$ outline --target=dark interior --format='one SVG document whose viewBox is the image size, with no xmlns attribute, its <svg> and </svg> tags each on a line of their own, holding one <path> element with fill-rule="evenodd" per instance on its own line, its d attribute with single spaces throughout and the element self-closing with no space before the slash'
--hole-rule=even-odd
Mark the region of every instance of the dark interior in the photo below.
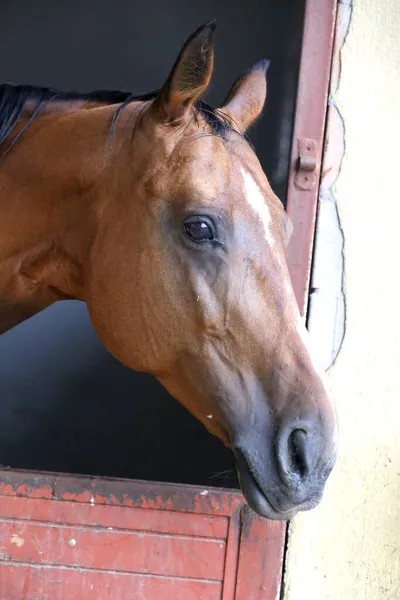
<svg viewBox="0 0 400 600">
<path fill-rule="evenodd" d="M 232 487 L 237 486 L 231 453 L 214 438 L 151 377 L 132 372 L 115 361 L 96 338 L 83 303 L 70 301 L 59 303 L 0 337 L 0 463 L 12 467 Z M 268 80 L 268 98 L 264 115 L 249 134 L 275 192 L 285 202 L 287 179 L 305 0 L 259 0 L 245 4 L 237 0 L 206 0 L 196 3 L 181 0 L 136 2 L 132 0 L 71 0 L 67 2 L 43 0 L 9 0 L 0 4 L 0 81 L 57 87 L 63 90 L 126 89 L 138 94 L 158 88 L 165 80 L 179 50 L 186 38 L 197 26 L 213 17 L 217 17 L 216 63 L 213 81 L 207 100 L 216 107 L 222 102 L 230 86 L 239 74 L 261 58 L 272 59 Z"/>
</svg>

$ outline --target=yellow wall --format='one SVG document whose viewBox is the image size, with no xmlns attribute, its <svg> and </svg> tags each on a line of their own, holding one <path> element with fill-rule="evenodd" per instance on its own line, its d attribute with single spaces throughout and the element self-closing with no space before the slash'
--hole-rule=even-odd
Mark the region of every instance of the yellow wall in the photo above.
<svg viewBox="0 0 400 600">
<path fill-rule="evenodd" d="M 350 28 L 342 53 L 342 73 L 336 100 L 344 121 L 346 150 L 340 175 L 334 187 L 345 239 L 345 292 L 347 309 L 346 332 L 341 352 L 330 374 L 330 384 L 337 400 L 341 424 L 339 462 L 327 486 L 325 498 L 318 509 L 299 516 L 292 523 L 287 564 L 285 600 L 400 600 L 400 0 L 355 0 Z"/>
</svg>

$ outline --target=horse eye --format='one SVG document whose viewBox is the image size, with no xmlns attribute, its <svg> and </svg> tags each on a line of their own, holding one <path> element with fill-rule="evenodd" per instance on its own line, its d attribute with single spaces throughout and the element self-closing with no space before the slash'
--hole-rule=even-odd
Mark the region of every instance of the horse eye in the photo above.
<svg viewBox="0 0 400 600">
<path fill-rule="evenodd" d="M 186 219 L 184 223 L 184 231 L 187 237 L 192 241 L 196 243 L 203 243 L 215 240 L 214 228 L 211 220 L 206 217 L 202 216 L 193 216 Z"/>
</svg>

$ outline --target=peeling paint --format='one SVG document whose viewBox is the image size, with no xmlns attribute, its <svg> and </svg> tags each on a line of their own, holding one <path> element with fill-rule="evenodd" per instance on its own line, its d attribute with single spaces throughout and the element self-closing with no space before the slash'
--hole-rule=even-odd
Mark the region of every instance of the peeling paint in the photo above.
<svg viewBox="0 0 400 600">
<path fill-rule="evenodd" d="M 334 191 L 334 184 L 340 172 L 342 162 L 345 152 L 345 135 L 344 124 L 335 100 L 340 78 L 340 53 L 348 32 L 351 16 L 351 4 L 339 3 L 333 52 L 332 67 L 325 139 L 318 204 L 318 212 L 314 251 L 308 318 L 308 325 L 315 353 L 319 357 L 322 368 L 326 370 L 332 366 L 340 350 L 345 335 L 345 299 L 343 286 L 344 276 L 344 239 Z"/>
<path fill-rule="evenodd" d="M 24 538 L 23 538 L 16 534 L 13 534 L 10 539 L 11 543 L 16 545 L 16 546 L 20 548 L 24 546 L 25 542 Z"/>
</svg>

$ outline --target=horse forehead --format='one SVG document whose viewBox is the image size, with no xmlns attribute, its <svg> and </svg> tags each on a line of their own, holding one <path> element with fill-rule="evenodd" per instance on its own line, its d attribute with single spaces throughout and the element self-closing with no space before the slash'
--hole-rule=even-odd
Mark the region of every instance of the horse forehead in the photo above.
<svg viewBox="0 0 400 600">
<path fill-rule="evenodd" d="M 190 194 L 212 200 L 221 196 L 226 191 L 230 184 L 232 173 L 230 157 L 223 140 L 215 136 L 199 134 L 183 140 L 177 147 L 168 164 L 168 170 L 165 174 L 170 177 L 180 188 L 184 188 Z"/>
<path fill-rule="evenodd" d="M 185 157 L 185 161 L 189 167 L 190 174 L 195 179 L 206 176 L 216 179 L 227 179 L 230 173 L 230 158 L 228 149 L 223 139 L 213 135 L 201 135 L 195 135 L 191 140 L 185 141 L 177 154 Z"/>
</svg>

